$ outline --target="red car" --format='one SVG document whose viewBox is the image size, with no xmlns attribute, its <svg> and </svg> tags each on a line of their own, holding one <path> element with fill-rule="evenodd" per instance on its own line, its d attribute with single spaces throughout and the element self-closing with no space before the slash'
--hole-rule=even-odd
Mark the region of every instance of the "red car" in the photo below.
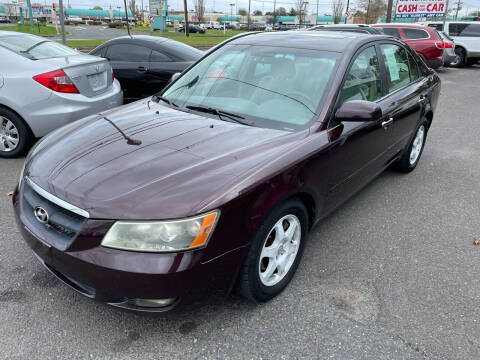
<svg viewBox="0 0 480 360">
<path fill-rule="evenodd" d="M 444 41 L 439 37 L 434 28 L 420 25 L 402 24 L 375 24 L 374 27 L 381 27 L 386 35 L 390 35 L 403 40 L 405 42 L 421 56 L 428 66 L 434 69 L 441 67 L 443 64 L 443 60 L 442 60 L 444 48 Z"/>
</svg>

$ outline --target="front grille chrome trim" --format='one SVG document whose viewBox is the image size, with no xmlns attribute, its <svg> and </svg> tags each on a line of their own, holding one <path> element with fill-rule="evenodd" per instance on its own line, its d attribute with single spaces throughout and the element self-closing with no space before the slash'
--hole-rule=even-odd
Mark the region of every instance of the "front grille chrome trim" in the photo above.
<svg viewBox="0 0 480 360">
<path fill-rule="evenodd" d="M 25 177 L 26 181 L 33 190 L 46 199 L 59 206 L 78 215 L 82 216 L 89 219 L 90 216 L 88 212 L 57 197 L 51 194 L 42 188 L 32 181 L 29 177 Z"/>
</svg>

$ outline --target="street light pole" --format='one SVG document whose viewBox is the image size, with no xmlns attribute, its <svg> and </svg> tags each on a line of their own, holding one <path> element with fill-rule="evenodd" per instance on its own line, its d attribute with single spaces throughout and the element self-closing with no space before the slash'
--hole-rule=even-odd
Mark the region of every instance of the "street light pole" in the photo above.
<svg viewBox="0 0 480 360">
<path fill-rule="evenodd" d="M 59 15 L 61 28 L 62 38 L 62 42 L 65 46 L 66 43 L 65 30 L 64 13 L 63 0 L 59 0 Z"/>
<path fill-rule="evenodd" d="M 319 0 L 317 0 L 316 5 L 316 18 L 315 23 L 317 26 L 318 22 L 318 14 L 319 4 Z M 347 6 L 348 8 L 348 3 Z M 348 1 L 350 0 L 346 0 Z"/>
<path fill-rule="evenodd" d="M 251 0 L 249 0 L 248 7 L 248 22 L 247 29 L 249 32 L 250 28 L 250 24 L 251 20 L 250 16 L 251 8 Z"/>
<path fill-rule="evenodd" d="M 127 26 L 127 32 L 130 37 L 131 37 L 129 24 L 128 11 L 127 4 L 126 0 L 124 0 L 125 11 Z"/>
</svg>

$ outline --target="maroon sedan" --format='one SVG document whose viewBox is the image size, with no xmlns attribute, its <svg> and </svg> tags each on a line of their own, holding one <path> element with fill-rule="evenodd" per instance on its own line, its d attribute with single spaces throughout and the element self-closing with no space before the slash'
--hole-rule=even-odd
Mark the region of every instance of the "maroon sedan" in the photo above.
<svg viewBox="0 0 480 360">
<path fill-rule="evenodd" d="M 383 28 L 384 33 L 403 40 L 422 57 L 429 67 L 436 69 L 443 65 L 444 42 L 435 29 L 427 26 L 408 24 L 397 24 L 376 24 L 371 26 Z"/>
<path fill-rule="evenodd" d="M 83 119 L 53 132 L 38 143 L 29 154 L 13 199 L 19 229 L 41 263 L 61 280 L 83 294 L 116 306 L 137 310 L 164 311 L 208 293 L 236 291 L 255 301 L 267 301 L 285 289 L 297 269 L 310 228 L 392 164 L 402 172 L 411 172 L 418 165 L 440 92 L 440 80 L 404 42 L 387 37 L 356 33 L 312 32 L 246 34 L 226 41 L 179 76 L 159 95 Z"/>
</svg>

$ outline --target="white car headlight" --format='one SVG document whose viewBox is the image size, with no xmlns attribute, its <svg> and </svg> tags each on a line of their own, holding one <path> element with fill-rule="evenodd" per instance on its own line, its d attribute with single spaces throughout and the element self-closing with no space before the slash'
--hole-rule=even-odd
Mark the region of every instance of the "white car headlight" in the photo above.
<svg viewBox="0 0 480 360">
<path fill-rule="evenodd" d="M 173 252 L 193 249 L 205 246 L 211 235 L 218 220 L 219 215 L 219 211 L 214 211 L 206 214 L 190 218 L 178 220 L 160 221 L 147 221 L 143 222 L 133 221 L 117 221 L 109 230 L 102 241 L 101 246 L 124 250 L 148 252 Z"/>
</svg>

